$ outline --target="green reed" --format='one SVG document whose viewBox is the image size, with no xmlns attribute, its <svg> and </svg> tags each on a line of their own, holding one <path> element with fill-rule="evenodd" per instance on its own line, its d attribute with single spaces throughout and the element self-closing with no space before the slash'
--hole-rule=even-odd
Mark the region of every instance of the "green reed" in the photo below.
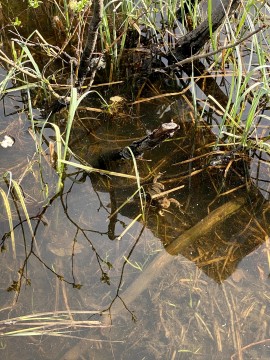
<svg viewBox="0 0 270 360">
<path fill-rule="evenodd" d="M 13 221 L 12 213 L 10 203 L 8 196 L 4 190 L 0 187 L 0 193 L 2 198 L 3 204 L 3 208 L 4 208 L 6 212 L 9 225 L 9 230 L 10 228 L 9 235 L 11 240 L 11 244 L 13 253 L 13 257 L 15 260 L 16 256 L 16 249 L 14 232 Z"/>
<path fill-rule="evenodd" d="M 270 93 L 269 68 L 267 54 L 269 51 L 269 36 L 264 31 L 260 31 L 249 39 L 226 51 L 223 55 L 223 60 L 229 65 L 232 75 L 227 77 L 230 83 L 227 105 L 225 109 L 218 105 L 223 112 L 223 116 L 219 126 L 219 133 L 216 144 L 217 146 L 222 138 L 228 143 L 233 143 L 248 147 L 256 148 L 259 143 L 262 147 L 261 132 L 259 125 L 263 118 L 268 122 L 268 117 L 264 112 Z M 226 21 L 226 28 L 228 32 L 228 41 L 235 42 L 240 38 L 260 27 L 267 24 L 270 10 L 267 5 L 258 5 L 253 1 L 247 1 L 247 4 L 243 10 L 237 22 L 233 23 Z M 262 8 L 264 9 L 265 19 L 263 16 Z M 265 149 L 269 148 L 265 143 Z M 245 50 L 245 56 L 242 55 Z M 215 99 L 216 104 L 219 102 Z M 269 140 L 265 139 L 266 143 Z"/>
</svg>

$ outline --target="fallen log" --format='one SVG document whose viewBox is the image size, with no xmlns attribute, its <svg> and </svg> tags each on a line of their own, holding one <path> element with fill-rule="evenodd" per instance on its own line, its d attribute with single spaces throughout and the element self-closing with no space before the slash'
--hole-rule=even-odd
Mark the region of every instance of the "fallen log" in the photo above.
<svg viewBox="0 0 270 360">
<path fill-rule="evenodd" d="M 210 40 L 210 31 L 208 18 L 205 20 L 193 30 L 189 32 L 177 41 L 176 46 L 174 50 L 170 50 L 175 60 L 180 61 L 195 54 L 202 49 L 206 42 Z M 212 32 L 216 31 L 221 24 L 226 14 L 229 16 L 232 12 L 239 5 L 240 1 L 238 0 L 224 0 L 217 5 L 212 13 L 211 19 L 212 25 Z"/>
</svg>

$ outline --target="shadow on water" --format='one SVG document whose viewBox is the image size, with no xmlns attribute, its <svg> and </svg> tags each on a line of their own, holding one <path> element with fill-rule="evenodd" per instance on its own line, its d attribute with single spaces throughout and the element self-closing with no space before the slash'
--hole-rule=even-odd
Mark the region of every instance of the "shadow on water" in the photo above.
<svg viewBox="0 0 270 360">
<path fill-rule="evenodd" d="M 98 115 L 86 109 L 88 104 L 80 109 L 72 130 L 70 146 L 76 157 L 69 158 L 79 164 L 79 158 L 95 167 L 131 175 L 127 178 L 93 172 L 89 173 L 67 165 L 62 192 L 56 194 L 57 175 L 49 153 L 50 143 L 55 142 L 55 133 L 47 127 L 42 134 L 42 158 L 39 157 L 24 111 L 17 111 L 28 101 L 24 94 L 18 93 L 16 98 L 7 96 L 2 99 L 0 127 L 0 136 L 8 134 L 16 139 L 14 146 L 8 149 L 0 148 L 1 174 L 9 171 L 19 184 L 25 200 L 32 230 L 27 223 L 25 214 L 14 192 L 9 193 L 16 243 L 16 257 L 12 250 L 8 221 L 4 209 L 0 212 L 1 272 L 0 308 L 1 312 L 1 351 L 4 358 L 71 360 L 76 359 L 210 359 L 240 358 L 265 359 L 270 357 L 269 340 L 269 219 L 268 158 L 258 153 L 251 157 L 240 148 L 211 150 L 216 139 L 210 111 L 200 122 L 194 119 L 188 96 L 158 100 L 119 109 L 114 113 L 103 112 Z M 136 161 L 143 191 L 144 221 L 139 196 L 135 193 L 138 187 L 133 159 L 111 161 L 110 154 L 145 136 L 147 130 L 151 131 L 172 119 L 181 127 L 172 137 Z M 67 114 L 63 113 L 56 116 L 54 120 L 61 128 Z M 8 193 L 9 183 L 7 175 L 0 186 Z M 168 190 L 174 190 L 159 197 L 152 197 Z"/>
</svg>

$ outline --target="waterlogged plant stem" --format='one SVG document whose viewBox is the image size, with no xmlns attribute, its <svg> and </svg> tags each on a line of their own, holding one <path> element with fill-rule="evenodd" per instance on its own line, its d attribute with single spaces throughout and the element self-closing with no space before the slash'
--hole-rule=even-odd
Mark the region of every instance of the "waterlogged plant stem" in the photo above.
<svg viewBox="0 0 270 360">
<path fill-rule="evenodd" d="M 189 246 L 202 236 L 211 230 L 241 208 L 245 204 L 246 200 L 244 197 L 240 197 L 226 203 L 213 211 L 194 226 L 175 239 L 171 244 L 166 247 L 166 251 L 164 251 L 158 255 L 134 282 L 120 295 L 126 307 L 136 299 L 143 291 L 147 289 L 150 285 L 157 277 L 164 267 L 171 263 L 175 259 L 173 255 L 177 255 L 182 250 Z M 119 302 L 112 308 L 112 316 L 117 316 L 123 309 L 123 304 Z"/>
</svg>

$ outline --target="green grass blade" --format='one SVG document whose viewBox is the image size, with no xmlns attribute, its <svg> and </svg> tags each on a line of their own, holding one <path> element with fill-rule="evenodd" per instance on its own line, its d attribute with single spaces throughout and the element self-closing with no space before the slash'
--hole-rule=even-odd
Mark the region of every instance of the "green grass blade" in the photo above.
<svg viewBox="0 0 270 360">
<path fill-rule="evenodd" d="M 16 194 L 22 207 L 27 223 L 32 236 L 34 239 L 34 234 L 31 222 L 27 208 L 25 203 L 23 194 L 19 185 L 16 181 L 12 179 L 12 184 Z"/>
<path fill-rule="evenodd" d="M 0 188 L 0 193 L 2 197 L 5 209 L 8 217 L 10 232 L 11 242 L 13 253 L 13 258 L 16 259 L 16 253 L 15 238 L 14 234 L 13 225 L 12 214 L 8 198 L 6 194 L 2 188 Z"/>
<path fill-rule="evenodd" d="M 95 172 L 106 175 L 115 176 L 123 178 L 125 178 L 137 180 L 136 176 L 130 175 L 128 174 L 115 172 L 107 170 L 100 169 L 89 166 L 88 166 L 73 162 L 64 160 L 61 160 L 61 163 L 75 167 L 76 167 L 90 173 L 93 172 Z"/>
<path fill-rule="evenodd" d="M 133 153 L 131 149 L 128 146 L 128 149 L 132 157 L 134 167 L 136 178 L 137 183 L 137 187 L 139 191 L 140 205 L 141 205 L 142 217 L 143 221 L 145 221 L 145 204 L 143 203 L 143 199 L 142 192 L 143 194 L 143 189 L 140 183 L 140 179 L 139 172 L 137 166 L 137 162 Z"/>
</svg>

